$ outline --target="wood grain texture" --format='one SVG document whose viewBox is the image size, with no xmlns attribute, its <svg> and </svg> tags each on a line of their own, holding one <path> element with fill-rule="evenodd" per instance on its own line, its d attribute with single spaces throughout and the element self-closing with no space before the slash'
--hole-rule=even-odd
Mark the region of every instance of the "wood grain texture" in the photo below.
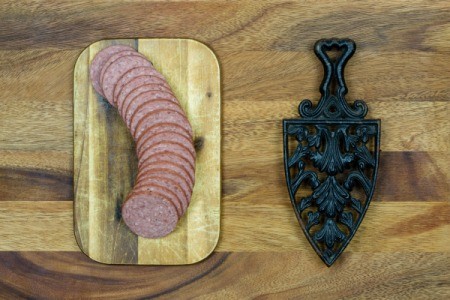
<svg viewBox="0 0 450 300">
<path fill-rule="evenodd" d="M 450 105 L 450 5 L 448 1 L 413 0 L 409 1 L 266 1 L 20 1 L 4 0 L 0 4 L 0 156 L 0 248 L 0 261 L 0 291 L 2 298 L 43 296 L 47 298 L 78 297 L 140 298 L 154 296 L 165 298 L 272 298 L 331 299 L 335 298 L 406 299 L 449 299 L 449 263 L 450 137 L 449 113 Z M 181 267 L 148 267 L 106 266 L 92 262 L 82 254 L 61 251 L 78 251 L 72 231 L 71 178 L 73 174 L 73 69 L 78 55 L 91 43 L 102 38 L 165 37 L 192 38 L 208 45 L 218 55 L 222 81 L 222 235 L 215 254 L 199 264 Z M 296 116 L 296 107 L 302 98 L 318 101 L 322 67 L 311 50 L 316 39 L 334 36 L 353 38 L 359 47 L 346 68 L 346 79 L 349 89 L 348 100 L 364 99 L 370 108 L 370 118 L 382 119 L 380 176 L 372 205 L 358 232 L 348 248 L 332 268 L 327 269 L 305 241 L 290 206 L 282 169 L 281 118 Z M 223 266 L 208 272 L 216 264 Z M 48 252 L 14 252 L 19 250 Z"/>
<path fill-rule="evenodd" d="M 345 252 L 356 252 L 387 253 L 396 252 L 450 252 L 450 245 L 447 240 L 450 227 L 448 220 L 450 216 L 450 202 L 409 202 L 404 200 L 397 202 L 372 202 L 366 218 Z M 289 203 L 273 204 L 255 203 L 251 195 L 243 196 L 247 202 L 237 203 L 233 201 L 223 203 L 221 216 L 222 220 L 221 234 L 216 251 L 248 251 L 252 252 L 265 251 L 283 252 L 292 251 L 310 252 L 311 248 L 298 225 Z M 0 245 L 0 251 L 39 251 L 78 251 L 72 228 L 73 213 L 71 201 L 3 201 L 0 210 L 0 236 L 6 237 Z M 401 217 L 396 216 L 401 212 Z"/>
<path fill-rule="evenodd" d="M 73 195 L 72 175 L 71 170 L 72 162 L 68 163 L 71 158 L 65 152 L 49 151 L 9 151 L 0 151 L 0 160 L 3 166 L 0 170 L 0 201 L 21 201 L 26 200 L 47 201 L 73 200 Z M 442 152 L 422 152 L 407 151 L 403 152 L 382 152 L 380 156 L 381 162 L 380 175 L 377 183 L 376 196 L 372 201 L 449 201 L 450 164 L 447 163 L 448 153 Z M 277 196 L 285 193 L 285 181 L 283 171 L 283 166 L 278 163 L 282 158 L 281 149 L 275 146 L 272 151 L 280 151 L 274 154 L 266 147 L 260 150 L 264 155 L 252 163 L 252 168 L 245 173 L 241 173 L 242 163 L 251 158 L 248 154 L 242 153 L 234 145 L 240 141 L 233 142 L 231 137 L 225 141 L 223 155 L 227 162 L 227 168 L 222 170 L 224 177 L 222 181 L 222 194 L 229 201 L 252 201 L 252 198 L 241 198 L 245 193 L 259 199 L 259 203 L 284 203 L 286 199 Z M 398 182 L 398 174 L 411 174 Z M 263 171 L 268 169 L 273 171 L 269 174 Z"/>
<path fill-rule="evenodd" d="M 81 253 L 61 252 L 0 252 L 0 271 L 2 275 L 0 296 L 7 298 L 14 296 L 28 297 L 63 298 L 100 298 L 104 299 L 119 298 L 123 299 L 138 298 L 151 299 L 155 298 L 168 299 L 189 298 L 212 299 L 285 299 L 289 298 L 314 299 L 445 299 L 450 296 L 449 276 L 450 256 L 446 253 L 393 253 L 388 256 L 382 254 L 362 253 L 356 255 L 344 253 L 332 268 L 323 268 L 320 261 L 314 259 L 315 253 L 298 254 L 293 252 L 233 253 L 216 253 L 207 260 L 191 266 L 154 267 L 148 266 L 118 266 L 98 264 L 90 260 Z M 61 288 L 61 281 L 70 284 L 70 290 Z"/>
<path fill-rule="evenodd" d="M 192 264 L 205 258 L 214 250 L 219 237 L 220 221 L 221 173 L 220 162 L 221 136 L 220 73 L 217 60 L 212 51 L 201 43 L 187 39 L 130 39 L 128 40 L 109 40 L 97 42 L 91 45 L 81 53 L 75 67 L 74 76 L 74 227 L 77 241 L 84 253 L 96 261 L 111 264 L 142 264 L 165 265 Z M 139 52 L 146 56 L 165 77 L 176 95 L 192 126 L 196 148 L 196 174 L 195 183 L 189 208 L 172 233 L 161 239 L 149 239 L 138 237 L 129 230 L 121 217 L 120 212 L 123 202 L 133 186 L 137 170 L 137 161 L 133 139 L 117 111 L 95 92 L 89 78 L 89 67 L 96 54 L 104 48 L 115 43 L 125 44 L 136 47 Z"/>
</svg>

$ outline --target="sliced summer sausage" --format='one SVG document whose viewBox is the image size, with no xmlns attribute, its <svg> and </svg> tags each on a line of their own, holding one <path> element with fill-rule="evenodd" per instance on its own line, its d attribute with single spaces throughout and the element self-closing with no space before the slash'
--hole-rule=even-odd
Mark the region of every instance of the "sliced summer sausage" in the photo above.
<svg viewBox="0 0 450 300">
<path fill-rule="evenodd" d="M 186 161 L 187 164 L 193 168 L 194 168 L 195 157 L 191 153 L 186 147 L 177 141 L 171 140 L 166 141 L 158 142 L 148 147 L 147 149 L 143 150 L 142 155 L 138 161 L 138 167 L 144 164 L 147 158 L 152 156 L 158 153 L 167 151 L 173 153 L 175 153 Z"/>
<path fill-rule="evenodd" d="M 125 223 L 137 235 L 148 238 L 157 238 L 164 237 L 175 229 L 178 221 L 185 213 L 190 203 L 195 181 L 195 165 L 196 155 L 193 143 L 193 131 L 185 112 L 163 75 L 154 68 L 149 60 L 129 46 L 113 46 L 103 50 L 95 57 L 91 66 L 90 75 L 94 89 L 116 107 L 135 140 L 138 159 L 138 172 L 133 189 L 128 195 L 122 207 L 122 216 Z"/>
</svg>

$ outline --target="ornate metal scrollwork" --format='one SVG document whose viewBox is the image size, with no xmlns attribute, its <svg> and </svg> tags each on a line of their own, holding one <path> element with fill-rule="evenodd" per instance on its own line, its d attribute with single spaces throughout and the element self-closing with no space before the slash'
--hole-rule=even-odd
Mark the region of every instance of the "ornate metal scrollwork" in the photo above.
<svg viewBox="0 0 450 300">
<path fill-rule="evenodd" d="M 355 51 L 357 45 L 350 39 L 317 40 L 314 50 L 324 67 L 324 77 L 320 88 L 321 98 L 315 108 L 310 100 L 303 100 L 299 105 L 299 113 L 302 119 L 283 120 L 285 176 L 291 201 L 298 220 L 307 238 L 317 253 L 328 266 L 332 265 L 352 239 L 364 216 L 373 194 L 376 180 L 379 157 L 380 120 L 363 120 L 369 109 L 363 100 L 356 100 L 351 107 L 344 98 L 348 91 L 344 79 L 344 67 Z M 333 61 L 326 52 L 334 49 L 341 51 L 342 55 Z M 311 190 L 301 188 L 302 185 L 309 186 Z"/>
</svg>

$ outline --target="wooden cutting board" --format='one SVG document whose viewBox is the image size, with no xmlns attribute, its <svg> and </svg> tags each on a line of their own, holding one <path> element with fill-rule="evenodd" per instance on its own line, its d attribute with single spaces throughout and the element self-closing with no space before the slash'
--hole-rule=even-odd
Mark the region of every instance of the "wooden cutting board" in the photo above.
<svg viewBox="0 0 450 300">
<path fill-rule="evenodd" d="M 205 258 L 213 251 L 219 239 L 221 183 L 220 163 L 221 133 L 220 73 L 217 59 L 211 50 L 201 43 L 187 39 L 127 39 L 125 40 L 104 40 L 92 44 L 81 53 L 75 65 L 74 77 L 74 228 L 76 239 L 81 250 L 93 260 L 109 264 L 142 264 L 165 265 L 192 264 Z M 137 236 L 130 231 L 121 218 L 121 206 L 125 197 L 132 188 L 137 170 L 137 162 L 134 143 L 131 136 L 116 109 L 94 91 L 89 78 L 89 66 L 96 53 L 107 46 L 120 43 L 133 46 L 141 53 L 145 55 L 166 78 L 177 96 L 193 127 L 197 154 L 196 169 L 196 179 L 191 202 L 187 212 L 180 221 L 175 231 L 161 239 L 146 239 Z"/>
</svg>

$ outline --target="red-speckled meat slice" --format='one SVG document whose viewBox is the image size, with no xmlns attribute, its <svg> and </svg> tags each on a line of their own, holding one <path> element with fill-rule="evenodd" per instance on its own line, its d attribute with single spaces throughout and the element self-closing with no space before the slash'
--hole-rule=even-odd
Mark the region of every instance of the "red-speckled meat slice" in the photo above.
<svg viewBox="0 0 450 300">
<path fill-rule="evenodd" d="M 153 192 L 149 191 L 148 193 L 135 193 L 130 195 L 122 207 L 122 218 L 131 231 L 142 237 L 149 238 L 158 238 L 163 237 L 175 230 L 179 218 L 175 206 L 165 198 Z"/>
<path fill-rule="evenodd" d="M 124 86 L 118 94 L 116 102 L 118 110 L 121 114 L 125 113 L 125 109 L 129 104 L 130 100 L 135 98 L 135 96 L 143 92 L 152 90 L 157 91 L 165 91 L 172 94 L 172 90 L 168 86 L 163 80 L 157 77 L 146 75 L 148 76 L 143 76 L 137 77 L 133 79 Z"/>
<path fill-rule="evenodd" d="M 192 140 L 189 139 L 182 135 L 177 132 L 162 132 L 155 135 L 150 138 L 142 145 L 141 150 L 138 154 L 138 157 L 144 158 L 144 154 L 146 150 L 156 144 L 159 144 L 163 142 L 169 141 L 169 142 L 178 144 L 185 149 L 190 152 L 190 153 L 195 160 L 196 155 L 194 147 Z"/>
<path fill-rule="evenodd" d="M 181 145 L 178 141 L 165 141 L 156 143 L 151 145 L 147 149 L 143 150 L 138 162 L 138 168 L 145 163 L 147 158 L 157 154 L 158 153 L 167 151 L 177 154 L 184 159 L 184 163 L 189 165 L 191 168 L 195 168 L 195 158 L 187 148 L 185 145 Z"/>
<path fill-rule="evenodd" d="M 166 195 L 170 201 L 174 204 L 177 210 L 178 216 L 181 217 L 184 213 L 186 207 L 185 203 L 186 201 L 185 196 L 183 192 L 180 187 L 176 185 L 173 181 L 166 179 L 156 174 L 152 177 L 147 177 L 146 179 L 136 183 L 132 190 L 141 191 L 148 191 L 154 188 L 156 189 L 164 195 Z"/>
<path fill-rule="evenodd" d="M 164 110 L 162 111 L 155 111 L 142 118 L 136 125 L 135 128 L 130 128 L 130 132 L 131 131 L 135 140 L 135 141 L 139 140 L 140 136 L 144 133 L 146 129 L 151 127 L 156 124 L 160 124 L 165 122 L 170 123 L 176 123 L 183 127 L 188 132 L 191 137 L 193 136 L 192 128 L 189 122 L 185 116 L 175 111 Z"/>
<path fill-rule="evenodd" d="M 113 92 L 116 85 L 121 76 L 131 69 L 140 66 L 150 66 L 151 64 L 146 58 L 141 55 L 137 55 L 132 53 L 125 55 L 126 51 L 120 52 L 112 56 L 108 61 L 113 60 L 111 64 L 109 65 L 105 65 L 104 72 L 101 76 L 101 83 L 103 91 L 105 96 L 112 105 L 113 103 Z M 114 56 L 116 59 L 114 60 Z"/>
<path fill-rule="evenodd" d="M 161 85 L 157 85 L 152 87 L 145 85 L 129 94 L 123 103 L 123 107 L 122 108 L 121 113 L 125 118 L 133 113 L 134 109 L 142 103 L 142 97 L 145 95 L 146 98 L 151 97 L 154 99 L 165 99 L 170 100 L 178 105 L 180 104 L 175 96 L 172 92 L 168 90 L 164 90 Z"/>
<path fill-rule="evenodd" d="M 127 56 L 137 56 L 145 58 L 142 54 L 136 51 L 126 50 L 115 53 L 109 57 L 107 61 L 105 62 L 100 74 L 99 78 L 99 82 L 102 87 L 103 91 L 103 87 L 104 75 L 107 69 L 119 58 Z"/>
<path fill-rule="evenodd" d="M 147 190 L 151 186 L 159 187 L 167 196 L 171 198 L 172 201 L 176 206 L 179 217 L 183 215 L 187 207 L 188 201 L 183 191 L 179 185 L 174 181 L 166 177 L 162 174 L 154 173 L 153 176 L 148 176 L 144 179 L 137 183 L 134 189 L 141 190 Z"/>
<path fill-rule="evenodd" d="M 132 47 L 125 45 L 114 45 L 105 48 L 98 52 L 92 61 L 90 68 L 90 77 L 95 91 L 104 97 L 103 91 L 101 86 L 100 77 L 102 71 L 105 64 L 111 56 L 119 52 L 124 51 L 136 51 Z"/>
<path fill-rule="evenodd" d="M 191 198 L 191 194 L 186 196 L 184 191 L 178 183 L 178 182 L 170 178 L 159 172 L 153 173 L 148 173 L 146 177 L 141 180 L 136 188 L 139 189 L 155 182 L 157 182 L 160 187 L 162 185 L 170 191 L 165 194 L 171 196 L 174 202 L 177 201 L 177 209 L 180 213 L 179 218 L 180 218 L 184 215 L 186 211 L 189 206 L 189 203 Z"/>
<path fill-rule="evenodd" d="M 118 81 L 114 89 L 113 97 L 113 101 L 117 104 L 118 97 L 123 88 L 128 84 L 134 79 L 143 76 L 151 76 L 156 77 L 161 79 L 161 84 L 169 88 L 170 88 L 165 79 L 163 75 L 156 70 L 153 66 L 138 67 L 131 69 L 123 75 L 121 77 Z"/>
<path fill-rule="evenodd" d="M 132 104 L 133 107 L 129 109 L 127 113 L 124 118 L 128 127 L 132 133 L 133 133 L 138 124 L 142 123 L 144 118 L 154 112 L 163 111 L 165 110 L 177 112 L 177 113 L 186 118 L 185 114 L 179 104 L 169 99 L 159 98 L 155 98 L 152 92 L 148 92 L 148 94 L 140 96 L 135 102 L 136 104 Z"/>
<path fill-rule="evenodd" d="M 182 189 L 186 199 L 190 198 L 192 191 L 192 187 L 189 178 L 186 178 L 186 174 L 177 169 L 176 170 L 172 167 L 173 163 L 169 164 L 165 162 L 158 163 L 154 163 L 143 173 L 136 179 L 136 184 L 148 177 L 153 176 L 152 174 L 161 174 L 161 176 L 168 178 L 174 181 Z"/>
<path fill-rule="evenodd" d="M 161 152 L 156 156 L 150 157 L 140 166 L 138 174 L 136 180 L 137 182 L 147 172 L 151 170 L 162 168 L 170 170 L 178 174 L 184 178 L 191 188 L 194 186 L 195 176 L 194 169 L 181 158 L 178 154 L 171 152 Z"/>
<path fill-rule="evenodd" d="M 143 145 L 145 144 L 148 139 L 157 134 L 163 132 L 176 132 L 181 135 L 182 135 L 187 138 L 190 142 L 191 143 L 193 143 L 193 140 L 188 131 L 183 127 L 176 123 L 171 123 L 163 122 L 152 126 L 152 127 L 147 128 L 145 132 L 140 136 L 139 140 L 136 141 L 136 152 L 139 157 Z"/>
<path fill-rule="evenodd" d="M 195 176 L 194 169 L 186 162 L 186 158 L 176 153 L 168 151 L 161 151 L 155 155 L 148 157 L 146 161 L 139 167 L 139 172 L 137 177 L 137 181 L 141 180 L 141 178 L 145 176 L 144 174 L 162 165 L 173 170 L 178 172 L 182 179 L 186 181 L 191 190 L 195 182 Z"/>
<path fill-rule="evenodd" d="M 183 178 L 181 174 L 177 174 L 171 173 L 171 171 L 167 169 L 160 167 L 163 165 L 157 165 L 155 168 L 147 170 L 145 174 L 141 176 L 141 179 L 136 183 L 139 184 L 142 182 L 146 182 L 147 178 L 157 178 L 166 179 L 170 181 L 180 189 L 183 195 L 183 201 L 182 205 L 184 209 L 184 213 L 190 202 L 191 197 L 192 193 L 192 188 L 187 182 L 186 178 Z"/>
<path fill-rule="evenodd" d="M 176 195 L 173 193 L 163 185 L 159 184 L 148 184 L 145 186 L 139 186 L 139 187 L 135 185 L 132 190 L 127 197 L 128 200 L 132 195 L 141 194 L 146 194 L 151 193 L 159 196 L 167 200 L 171 204 L 174 206 L 177 212 L 177 216 L 180 218 L 182 215 L 180 208 L 182 206 L 177 202 Z"/>
</svg>

